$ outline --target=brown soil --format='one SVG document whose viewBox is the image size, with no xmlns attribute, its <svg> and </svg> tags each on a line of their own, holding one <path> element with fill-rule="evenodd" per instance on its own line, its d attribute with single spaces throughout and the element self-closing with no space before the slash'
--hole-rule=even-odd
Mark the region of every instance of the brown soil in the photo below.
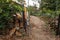
<svg viewBox="0 0 60 40">
<path fill-rule="evenodd" d="M 48 25 L 42 20 L 37 17 L 34 16 L 30 16 L 30 18 L 31 28 L 28 30 L 30 30 L 29 33 L 30 31 L 29 36 L 22 37 L 18 37 L 12 36 L 14 37 L 9 40 L 59 40 L 59 38 L 54 35 L 53 34 L 49 32 L 49 27 L 45 26 Z M 4 38 L 6 37 L 0 37 L 0 40 L 8 40 Z"/>
<path fill-rule="evenodd" d="M 31 36 L 32 40 L 58 40 L 60 39 L 56 38 L 56 36 L 51 33 L 50 32 L 49 27 L 45 25 L 48 25 L 42 20 L 37 17 L 33 16 L 31 16 L 31 24 L 33 24 L 31 32 Z"/>
</svg>

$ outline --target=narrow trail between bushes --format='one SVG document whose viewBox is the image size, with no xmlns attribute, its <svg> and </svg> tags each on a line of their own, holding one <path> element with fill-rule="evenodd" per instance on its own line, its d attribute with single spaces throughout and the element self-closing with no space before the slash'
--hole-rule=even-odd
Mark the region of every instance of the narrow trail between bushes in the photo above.
<svg viewBox="0 0 60 40">
<path fill-rule="evenodd" d="M 30 16 L 30 20 L 31 28 L 29 29 L 30 31 L 29 32 L 29 36 L 22 38 L 23 39 L 14 37 L 10 40 L 58 40 L 60 39 L 54 36 L 56 35 L 54 35 L 49 32 L 49 29 L 46 25 L 48 24 L 44 23 L 46 22 L 41 19 L 35 16 Z M 0 40 L 2 40 L 1 37 Z M 5 39 L 4 38 L 4 40 L 5 40 Z"/>
<path fill-rule="evenodd" d="M 48 25 L 42 20 L 37 17 L 33 16 L 30 16 L 30 23 L 32 24 L 31 33 L 30 38 L 31 36 L 31 40 L 60 40 L 57 38 L 49 32 L 49 28 L 45 25 Z"/>
</svg>

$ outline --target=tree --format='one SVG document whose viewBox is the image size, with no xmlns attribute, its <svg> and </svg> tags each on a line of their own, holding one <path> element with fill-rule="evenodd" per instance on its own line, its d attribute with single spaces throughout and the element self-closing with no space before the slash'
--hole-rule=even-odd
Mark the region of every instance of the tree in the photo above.
<svg viewBox="0 0 60 40">
<path fill-rule="evenodd" d="M 60 35 L 60 12 L 59 12 L 55 12 L 59 14 L 58 17 L 58 26 L 56 31 L 56 35 Z M 60 11 L 60 0 L 57 0 L 56 2 L 56 6 L 57 4 L 56 10 L 59 10 Z"/>
<path fill-rule="evenodd" d="M 8 25 L 9 27 L 8 23 L 9 25 L 9 22 L 12 18 L 12 14 L 16 13 L 17 12 L 21 12 L 23 9 L 23 7 L 15 2 L 14 2 L 11 0 L 0 0 L 0 28 L 3 28 Z"/>
</svg>

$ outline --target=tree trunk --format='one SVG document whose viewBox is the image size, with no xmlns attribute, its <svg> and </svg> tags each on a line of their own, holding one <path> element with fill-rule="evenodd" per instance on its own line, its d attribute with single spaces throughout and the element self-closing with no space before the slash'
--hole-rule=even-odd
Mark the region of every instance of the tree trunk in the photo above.
<svg viewBox="0 0 60 40">
<path fill-rule="evenodd" d="M 58 22 L 57 33 L 56 31 L 57 35 L 60 35 L 60 13 L 59 15 Z"/>
</svg>

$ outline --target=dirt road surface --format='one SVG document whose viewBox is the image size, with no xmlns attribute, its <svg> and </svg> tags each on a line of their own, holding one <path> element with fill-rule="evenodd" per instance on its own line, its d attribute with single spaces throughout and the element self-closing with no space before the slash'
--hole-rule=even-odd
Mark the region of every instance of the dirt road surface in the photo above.
<svg viewBox="0 0 60 40">
<path fill-rule="evenodd" d="M 49 32 L 49 28 L 47 27 L 45 22 L 39 18 L 34 16 L 30 16 L 30 20 L 31 26 L 29 33 L 30 31 L 29 36 L 30 37 L 26 37 L 23 39 L 24 38 L 20 39 L 19 37 L 19 39 L 15 37 L 13 37 L 15 38 L 11 40 L 60 40 L 54 36 L 54 35 Z"/>
<path fill-rule="evenodd" d="M 31 24 L 33 25 L 31 30 L 31 34 L 30 37 L 31 35 L 31 40 L 60 40 L 54 36 L 54 35 L 49 32 L 49 28 L 47 27 L 45 22 L 37 17 L 33 16 L 31 16 L 30 19 Z"/>
</svg>

